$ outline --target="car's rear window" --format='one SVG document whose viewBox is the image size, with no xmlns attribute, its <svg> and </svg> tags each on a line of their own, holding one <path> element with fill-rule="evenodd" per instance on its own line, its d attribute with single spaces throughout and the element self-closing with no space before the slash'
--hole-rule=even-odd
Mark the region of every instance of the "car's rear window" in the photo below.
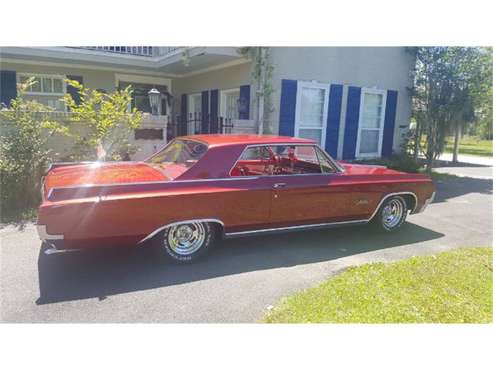
<svg viewBox="0 0 493 370">
<path fill-rule="evenodd" d="M 176 139 L 167 144 L 163 149 L 146 160 L 146 162 L 160 168 L 168 177 L 175 178 L 183 173 L 194 165 L 206 152 L 208 148 L 206 144 L 194 140 Z"/>
</svg>

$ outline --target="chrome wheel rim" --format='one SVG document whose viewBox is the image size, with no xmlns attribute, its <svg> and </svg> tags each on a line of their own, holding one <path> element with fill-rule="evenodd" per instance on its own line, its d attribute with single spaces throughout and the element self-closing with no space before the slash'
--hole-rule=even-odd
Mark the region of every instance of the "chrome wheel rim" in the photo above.
<svg viewBox="0 0 493 370">
<path fill-rule="evenodd" d="M 383 209 L 382 214 L 382 221 L 385 228 L 390 229 L 398 225 L 402 218 L 404 212 L 404 208 L 402 202 L 397 199 L 391 199 L 386 205 Z"/>
<path fill-rule="evenodd" d="M 184 256 L 189 255 L 197 251 L 203 245 L 206 236 L 205 229 L 202 223 L 188 223 L 172 226 L 170 229 L 168 235 L 168 243 L 170 247 L 176 254 Z"/>
</svg>

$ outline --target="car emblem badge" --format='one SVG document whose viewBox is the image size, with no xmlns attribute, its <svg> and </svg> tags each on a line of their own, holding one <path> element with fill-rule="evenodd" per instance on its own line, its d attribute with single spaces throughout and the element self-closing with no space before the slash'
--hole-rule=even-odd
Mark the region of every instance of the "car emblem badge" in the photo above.
<svg viewBox="0 0 493 370">
<path fill-rule="evenodd" d="M 365 199 L 361 199 L 357 201 L 356 204 L 357 205 L 365 205 L 369 203 L 369 201 Z"/>
</svg>

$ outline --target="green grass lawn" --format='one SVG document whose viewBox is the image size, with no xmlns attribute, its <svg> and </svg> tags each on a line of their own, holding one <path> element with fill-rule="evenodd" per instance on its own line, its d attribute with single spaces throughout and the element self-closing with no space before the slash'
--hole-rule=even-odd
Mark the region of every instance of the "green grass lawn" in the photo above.
<svg viewBox="0 0 493 370">
<path fill-rule="evenodd" d="M 459 150 L 459 154 L 465 154 L 483 156 L 493 156 L 493 140 L 481 140 L 476 137 L 465 136 L 460 141 Z M 454 138 L 449 136 L 446 140 L 445 152 L 453 152 Z"/>
<path fill-rule="evenodd" d="M 467 248 L 424 257 L 416 257 L 393 263 L 374 263 L 351 268 L 317 286 L 283 299 L 263 320 L 269 323 L 493 323 L 493 248 Z"/>
</svg>

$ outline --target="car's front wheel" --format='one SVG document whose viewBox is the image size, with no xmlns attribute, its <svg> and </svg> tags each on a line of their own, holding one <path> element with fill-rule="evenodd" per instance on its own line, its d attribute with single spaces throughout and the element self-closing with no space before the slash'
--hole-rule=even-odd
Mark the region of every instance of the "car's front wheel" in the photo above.
<svg viewBox="0 0 493 370">
<path fill-rule="evenodd" d="M 188 263 L 193 262 L 206 254 L 211 248 L 216 238 L 217 232 L 217 228 L 212 223 L 204 222 L 192 222 L 188 223 L 182 223 L 170 226 L 164 230 L 159 239 L 159 246 L 166 256 L 173 261 L 180 263 Z"/>
<path fill-rule="evenodd" d="M 405 200 L 400 196 L 392 196 L 384 201 L 379 210 L 372 221 L 373 225 L 378 229 L 385 232 L 390 232 L 394 231 L 402 226 L 406 219 L 408 211 L 408 208 Z"/>
</svg>

